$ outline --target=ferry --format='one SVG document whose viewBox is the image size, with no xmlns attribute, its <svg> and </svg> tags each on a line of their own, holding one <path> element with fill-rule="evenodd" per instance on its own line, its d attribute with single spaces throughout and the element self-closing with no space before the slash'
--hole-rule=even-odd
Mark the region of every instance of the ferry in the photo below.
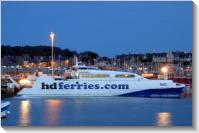
<svg viewBox="0 0 199 133">
<path fill-rule="evenodd" d="M 148 79 L 141 76 L 137 74 L 129 72 L 114 71 L 106 70 L 101 70 L 96 67 L 91 67 L 83 65 L 79 66 L 80 65 L 74 65 L 71 70 L 67 70 L 64 74 L 64 76 L 53 76 L 43 75 L 36 77 L 34 83 L 30 82 L 27 78 L 22 84 L 27 86 L 19 92 L 18 95 L 35 96 L 121 96 L 144 97 L 180 97 L 183 90 L 185 88 L 185 84 L 176 83 L 171 80 L 160 80 Z"/>
</svg>

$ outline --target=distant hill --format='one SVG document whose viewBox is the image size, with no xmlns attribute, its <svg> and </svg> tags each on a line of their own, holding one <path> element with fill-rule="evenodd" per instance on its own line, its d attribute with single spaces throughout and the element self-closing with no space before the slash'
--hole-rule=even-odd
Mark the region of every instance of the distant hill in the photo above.
<svg viewBox="0 0 199 133">
<path fill-rule="evenodd" d="M 8 45 L 4 46 L 5 45 L 1 46 L 1 55 L 2 57 L 10 55 L 11 56 L 22 56 L 27 55 L 31 57 L 34 56 L 51 56 L 51 47 L 49 46 L 10 46 Z M 58 57 L 58 55 L 59 55 L 71 57 L 75 55 L 76 54 L 78 53 L 76 51 L 72 51 L 68 49 L 63 49 L 56 47 L 54 47 L 54 51 Z"/>
</svg>

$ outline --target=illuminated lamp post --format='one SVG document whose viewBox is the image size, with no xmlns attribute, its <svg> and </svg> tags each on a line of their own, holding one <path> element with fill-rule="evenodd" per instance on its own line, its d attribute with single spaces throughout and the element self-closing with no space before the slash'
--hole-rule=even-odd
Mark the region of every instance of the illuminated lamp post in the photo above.
<svg viewBox="0 0 199 133">
<path fill-rule="evenodd" d="M 163 72 L 165 80 L 166 78 L 167 80 L 167 76 L 168 68 L 167 67 L 162 67 L 161 70 Z"/>
<path fill-rule="evenodd" d="M 52 32 L 50 32 L 50 38 L 51 42 L 52 54 L 52 60 L 51 64 L 52 70 L 52 78 L 54 75 L 54 67 L 53 69 L 54 65 L 53 67 L 54 57 L 54 53 L 53 55 L 54 51 L 54 42 L 55 34 Z"/>
</svg>

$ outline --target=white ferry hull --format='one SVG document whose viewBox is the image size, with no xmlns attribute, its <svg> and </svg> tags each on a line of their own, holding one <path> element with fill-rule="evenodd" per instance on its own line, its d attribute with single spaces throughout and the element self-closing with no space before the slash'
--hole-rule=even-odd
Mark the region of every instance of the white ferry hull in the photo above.
<svg viewBox="0 0 199 133">
<path fill-rule="evenodd" d="M 182 84 L 178 84 L 178 85 L 170 80 L 142 80 L 138 81 L 130 80 L 94 80 L 96 79 L 88 80 L 81 80 L 77 79 L 61 80 L 53 80 L 55 79 L 48 77 L 44 77 L 46 78 L 38 78 L 36 82 L 33 86 L 32 88 L 24 88 L 21 92 L 20 90 L 19 95 L 34 96 L 118 96 L 151 97 L 180 97 L 184 87 L 186 87 Z"/>
</svg>

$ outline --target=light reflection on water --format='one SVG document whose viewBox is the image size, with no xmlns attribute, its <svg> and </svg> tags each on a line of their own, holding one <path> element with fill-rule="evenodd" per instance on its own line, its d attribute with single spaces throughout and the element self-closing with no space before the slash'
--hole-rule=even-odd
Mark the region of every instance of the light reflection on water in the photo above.
<svg viewBox="0 0 199 133">
<path fill-rule="evenodd" d="M 48 125 L 56 125 L 58 122 L 60 118 L 60 106 L 62 103 L 62 101 L 61 100 L 53 99 L 47 99 L 49 100 L 45 100 L 45 107 L 46 105 L 45 110 L 46 114 L 45 112 L 45 118 L 44 118 L 46 121 Z"/>
<path fill-rule="evenodd" d="M 62 101 L 58 99 L 47 99 L 43 102 L 45 102 L 45 106 L 44 108 L 45 110 L 44 115 L 44 119 L 47 125 L 57 125 L 55 124 L 59 123 L 60 115 L 60 110 L 62 102 Z M 20 126 L 28 126 L 30 122 L 30 101 L 28 100 L 23 100 L 25 101 L 21 101 L 20 108 Z M 158 112 L 156 115 L 156 125 L 159 126 L 171 126 L 171 113 L 169 112 Z M 78 100 L 74 100 L 74 104 L 76 105 L 78 104 Z"/>
<path fill-rule="evenodd" d="M 30 109 L 30 101 L 28 100 L 24 100 L 26 101 L 21 101 L 20 106 L 20 119 L 19 120 L 20 126 L 28 126 L 30 121 L 30 116 L 29 118 L 30 113 L 29 115 L 30 111 L 29 113 Z"/>
<path fill-rule="evenodd" d="M 9 109 L 11 113 L 6 119 L 2 120 L 2 126 L 16 126 L 33 126 L 48 126 L 52 125 L 56 126 L 79 125 L 97 125 L 101 126 L 105 125 L 110 126 L 116 125 L 139 126 L 168 126 L 185 125 L 189 126 L 192 125 L 192 104 L 191 100 L 187 99 L 161 99 L 139 98 L 117 97 L 85 97 L 81 98 L 79 97 L 57 98 L 31 98 L 25 99 L 15 98 L 11 99 L 11 105 Z M 163 102 L 166 106 L 163 106 Z"/>
<path fill-rule="evenodd" d="M 157 114 L 157 120 L 156 118 L 157 122 L 157 126 L 171 126 L 171 113 L 169 112 L 160 112 L 158 113 Z"/>
</svg>

